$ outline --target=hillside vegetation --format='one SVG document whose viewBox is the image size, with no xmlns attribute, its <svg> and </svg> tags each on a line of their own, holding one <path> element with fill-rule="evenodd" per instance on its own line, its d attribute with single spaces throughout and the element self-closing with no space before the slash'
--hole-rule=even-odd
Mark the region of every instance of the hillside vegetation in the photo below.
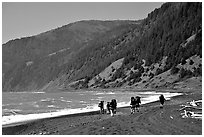
<svg viewBox="0 0 204 137">
<path fill-rule="evenodd" d="M 78 22 L 28 38 L 24 38 L 19 40 L 13 40 L 3 45 L 3 90 L 7 91 L 38 90 L 42 89 L 48 91 L 55 88 L 59 89 L 98 88 L 122 87 L 147 88 L 160 88 L 173 87 L 175 83 L 180 82 L 192 77 L 198 77 L 202 76 L 202 3 L 165 3 L 160 8 L 155 10 L 148 14 L 148 17 L 143 20 L 137 21 L 84 21 Z"/>
</svg>

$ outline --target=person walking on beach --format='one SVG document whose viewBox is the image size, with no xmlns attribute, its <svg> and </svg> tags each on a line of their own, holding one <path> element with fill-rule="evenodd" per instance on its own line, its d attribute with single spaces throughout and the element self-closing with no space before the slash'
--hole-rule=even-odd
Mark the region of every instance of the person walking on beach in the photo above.
<svg viewBox="0 0 204 137">
<path fill-rule="evenodd" d="M 107 102 L 106 109 L 107 107 L 107 112 L 106 110 L 107 114 L 110 114 L 111 113 L 110 108 L 110 102 Z"/>
<path fill-rule="evenodd" d="M 114 100 L 113 98 L 114 106 L 114 114 L 116 114 L 117 103 L 115 98 Z"/>
<path fill-rule="evenodd" d="M 140 98 L 142 97 L 137 96 L 135 97 L 136 103 L 136 105 L 135 106 L 137 111 L 139 112 L 139 109 L 141 102 Z"/>
<path fill-rule="evenodd" d="M 103 114 L 104 114 L 104 101 L 100 101 L 98 107 L 100 107 L 100 113 Z"/>
<path fill-rule="evenodd" d="M 163 108 L 164 102 L 166 100 L 163 95 L 162 93 L 159 97 L 160 104 L 161 104 L 160 108 Z"/>
<path fill-rule="evenodd" d="M 113 115 L 116 114 L 117 103 L 115 99 L 112 99 L 110 103 L 111 116 L 115 116 Z"/>
<path fill-rule="evenodd" d="M 130 105 L 131 107 L 131 114 L 134 114 L 135 113 L 136 103 L 136 99 L 133 97 L 131 97 Z"/>
</svg>

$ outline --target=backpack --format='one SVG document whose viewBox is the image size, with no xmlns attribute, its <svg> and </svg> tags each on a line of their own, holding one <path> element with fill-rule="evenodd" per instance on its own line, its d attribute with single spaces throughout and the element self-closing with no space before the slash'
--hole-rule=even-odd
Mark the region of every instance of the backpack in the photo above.
<svg viewBox="0 0 204 137">
<path fill-rule="evenodd" d="M 116 100 L 114 98 L 113 103 L 114 101 L 114 106 L 116 109 L 117 104 Z"/>
<path fill-rule="evenodd" d="M 136 96 L 136 103 L 141 103 L 140 97 L 138 96 Z"/>
<path fill-rule="evenodd" d="M 98 105 L 98 107 L 101 107 L 101 101 Z"/>
<path fill-rule="evenodd" d="M 160 95 L 159 99 L 162 101 L 166 100 L 165 99 L 163 95 Z"/>
<path fill-rule="evenodd" d="M 112 99 L 110 103 L 110 107 L 112 108 L 116 108 L 117 104 L 116 100 L 114 99 Z"/>
<path fill-rule="evenodd" d="M 134 97 L 131 97 L 131 101 L 130 105 L 135 105 L 136 103 L 136 101 Z"/>
<path fill-rule="evenodd" d="M 101 101 L 98 106 L 99 107 L 103 107 L 103 102 Z"/>
</svg>

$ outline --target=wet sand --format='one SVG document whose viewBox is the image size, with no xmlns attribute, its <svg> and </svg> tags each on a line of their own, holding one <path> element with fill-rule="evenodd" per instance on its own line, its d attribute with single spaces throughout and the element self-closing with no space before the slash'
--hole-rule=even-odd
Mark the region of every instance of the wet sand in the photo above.
<svg viewBox="0 0 204 137">
<path fill-rule="evenodd" d="M 202 91 L 197 92 L 188 92 L 181 96 L 174 97 L 170 100 L 165 102 L 164 108 L 160 108 L 159 102 L 155 102 L 147 104 L 141 106 L 140 111 L 134 114 L 130 114 L 130 107 L 118 108 L 117 110 L 117 114 L 113 117 L 107 114 L 99 114 L 99 111 L 91 112 L 90 113 L 76 114 L 67 116 L 63 116 L 55 118 L 44 119 L 35 121 L 28 123 L 21 123 L 21 125 L 13 125 L 9 127 L 2 127 L 2 135 L 26 135 L 43 134 L 66 135 L 121 135 L 174 135 L 172 134 L 181 135 L 202 135 L 202 120 L 198 119 L 188 118 L 182 118 L 180 109 L 181 107 L 180 105 L 193 100 L 198 100 L 202 99 Z"/>
</svg>

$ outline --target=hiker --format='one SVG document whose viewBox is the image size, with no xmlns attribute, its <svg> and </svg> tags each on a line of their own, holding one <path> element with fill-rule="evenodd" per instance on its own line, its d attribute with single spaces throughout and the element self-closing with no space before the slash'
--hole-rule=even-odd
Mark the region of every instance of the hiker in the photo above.
<svg viewBox="0 0 204 137">
<path fill-rule="evenodd" d="M 100 113 L 103 114 L 104 114 L 104 101 L 100 101 L 98 107 L 100 107 Z"/>
<path fill-rule="evenodd" d="M 110 108 L 110 102 L 107 102 L 106 109 L 107 107 L 107 109 L 106 113 L 109 114 L 111 113 Z"/>
<path fill-rule="evenodd" d="M 130 105 L 131 107 L 131 114 L 134 114 L 135 113 L 136 103 L 136 99 L 133 97 L 131 97 Z"/>
<path fill-rule="evenodd" d="M 139 112 L 139 109 L 141 102 L 140 98 L 142 97 L 137 96 L 135 97 L 136 103 L 136 105 L 135 106 L 137 111 Z"/>
<path fill-rule="evenodd" d="M 159 97 L 160 103 L 160 108 L 163 108 L 164 101 L 166 100 L 163 95 L 162 93 Z"/>
<path fill-rule="evenodd" d="M 116 114 L 117 103 L 115 98 L 114 100 L 113 98 L 114 106 L 114 112 L 113 110 L 114 114 Z"/>
<path fill-rule="evenodd" d="M 116 114 L 117 103 L 115 99 L 112 99 L 110 103 L 111 116 L 115 116 L 113 115 Z"/>
</svg>

